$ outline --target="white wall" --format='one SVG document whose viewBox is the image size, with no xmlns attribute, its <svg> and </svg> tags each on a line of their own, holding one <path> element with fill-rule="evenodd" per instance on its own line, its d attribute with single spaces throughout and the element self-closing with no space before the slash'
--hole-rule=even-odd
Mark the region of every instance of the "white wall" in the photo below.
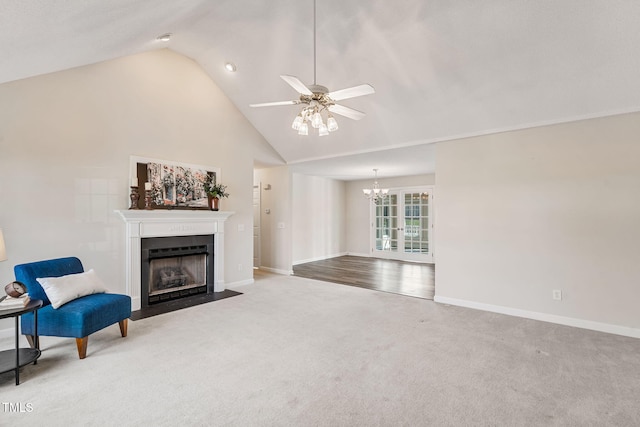
<svg viewBox="0 0 640 427">
<path fill-rule="evenodd" d="M 345 254 L 346 241 L 345 230 L 345 217 L 346 213 L 345 202 L 345 182 L 337 180 L 299 174 L 293 174 L 292 198 L 293 206 L 293 264 L 315 261 Z"/>
<path fill-rule="evenodd" d="M 259 268 L 282 274 L 292 274 L 292 176 L 288 166 L 255 169 L 255 182 L 261 183 L 261 264 Z"/>
<path fill-rule="evenodd" d="M 228 185 L 230 198 L 221 200 L 221 209 L 237 212 L 228 221 L 225 239 L 225 281 L 230 284 L 252 280 L 252 183 L 254 159 L 277 164 L 281 159 L 196 63 L 185 57 L 167 50 L 161 50 L 0 85 L 0 225 L 4 230 L 9 260 L 0 264 L 0 284 L 13 280 L 13 265 L 48 258 L 74 255 L 80 257 L 87 268 L 94 268 L 113 291 L 123 292 L 125 286 L 124 223 L 113 211 L 128 208 L 129 163 L 131 155 L 195 164 L 221 167 L 221 182 Z M 245 232 L 237 231 L 240 224 L 244 225 Z"/>
<path fill-rule="evenodd" d="M 371 230 L 370 201 L 363 196 L 362 188 L 372 188 L 374 179 L 352 181 L 346 182 L 346 249 L 349 254 L 361 256 L 371 256 L 370 238 Z M 435 181 L 435 174 L 420 175 L 378 179 L 381 188 L 387 188 L 392 189 L 421 186 L 427 186 L 434 185 Z"/>
<path fill-rule="evenodd" d="M 640 298 L 640 185 L 640 114 L 631 114 L 474 138 L 438 144 L 436 169 L 437 199 L 435 203 L 438 241 L 436 279 L 436 300 L 498 311 L 508 308 L 510 313 L 640 337 L 640 317 L 638 309 Z M 551 299 L 554 288 L 563 291 L 562 302 Z"/>
</svg>

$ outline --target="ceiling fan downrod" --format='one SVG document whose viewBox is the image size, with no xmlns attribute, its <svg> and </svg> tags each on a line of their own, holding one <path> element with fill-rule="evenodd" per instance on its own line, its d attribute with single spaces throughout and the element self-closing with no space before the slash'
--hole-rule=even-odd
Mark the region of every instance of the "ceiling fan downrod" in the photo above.
<svg viewBox="0 0 640 427">
<path fill-rule="evenodd" d="M 317 0 L 313 0 L 313 85 L 306 86 L 296 76 L 284 75 L 279 76 L 300 94 L 298 100 L 270 102 L 257 104 L 250 104 L 250 107 L 258 107 L 305 104 L 302 109 L 295 118 L 291 127 L 301 135 L 308 135 L 309 126 L 318 129 L 318 136 L 324 136 L 338 129 L 338 124 L 332 114 L 337 114 L 357 121 L 365 117 L 365 113 L 336 103 L 342 100 L 375 93 L 374 88 L 370 85 L 366 84 L 330 92 L 326 87 L 317 84 Z M 327 116 L 325 124 L 322 115 L 325 111 Z"/>
</svg>

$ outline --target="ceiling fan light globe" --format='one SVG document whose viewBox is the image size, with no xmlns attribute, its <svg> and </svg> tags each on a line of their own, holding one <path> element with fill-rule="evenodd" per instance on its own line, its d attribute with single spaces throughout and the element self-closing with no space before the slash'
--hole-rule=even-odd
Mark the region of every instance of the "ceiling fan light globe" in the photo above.
<svg viewBox="0 0 640 427">
<path fill-rule="evenodd" d="M 369 196 L 371 194 L 372 190 L 370 189 L 364 189 L 362 190 L 364 194 L 364 195 Z"/>
<path fill-rule="evenodd" d="M 307 123 L 302 123 L 299 128 L 298 133 L 300 135 L 308 135 L 308 127 Z"/>
<path fill-rule="evenodd" d="M 302 116 L 298 115 L 294 120 L 292 124 L 292 129 L 297 130 L 299 130 L 303 122 L 303 120 Z"/>
<path fill-rule="evenodd" d="M 323 123 L 321 114 L 319 112 L 315 112 L 312 117 L 312 126 L 315 128 L 319 128 Z"/>
<path fill-rule="evenodd" d="M 382 189 L 381 191 L 383 195 L 384 195 L 388 194 L 389 190 L 390 189 Z"/>
<path fill-rule="evenodd" d="M 338 130 L 338 126 L 337 122 L 334 117 L 330 116 L 327 120 L 327 127 L 329 132 L 332 132 Z"/>
<path fill-rule="evenodd" d="M 322 123 L 319 128 L 319 136 L 325 136 L 329 134 L 329 132 L 327 126 L 323 123 Z"/>
</svg>

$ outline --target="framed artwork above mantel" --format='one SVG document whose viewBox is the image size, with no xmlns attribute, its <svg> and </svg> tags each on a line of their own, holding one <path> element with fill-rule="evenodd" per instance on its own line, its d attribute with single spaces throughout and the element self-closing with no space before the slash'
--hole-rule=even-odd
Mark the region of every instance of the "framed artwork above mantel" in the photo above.
<svg viewBox="0 0 640 427">
<path fill-rule="evenodd" d="M 207 166 L 134 156 L 130 157 L 130 182 L 134 182 L 137 176 L 138 187 L 141 195 L 137 208 L 144 209 L 145 205 L 144 197 L 145 183 L 150 183 L 151 199 L 151 208 L 156 209 L 166 209 L 209 210 L 207 195 L 204 189 L 204 184 L 209 176 L 216 182 L 220 175 L 220 168 Z"/>
</svg>

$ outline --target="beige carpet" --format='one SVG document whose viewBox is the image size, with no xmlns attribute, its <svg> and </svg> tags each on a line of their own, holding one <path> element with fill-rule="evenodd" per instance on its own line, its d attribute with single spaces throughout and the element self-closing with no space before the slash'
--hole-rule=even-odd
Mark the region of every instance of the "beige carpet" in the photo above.
<svg viewBox="0 0 640 427">
<path fill-rule="evenodd" d="M 430 301 L 294 277 L 266 275 L 252 285 L 240 288 L 243 295 L 130 323 L 128 338 L 120 338 L 117 325 L 90 336 L 87 359 L 78 361 L 74 340 L 42 337 L 43 354 L 38 365 L 22 368 L 22 385 L 15 387 L 12 373 L 0 374 L 0 426 L 27 426 L 175 426 L 179 425 L 212 426 L 435 426 L 485 425 L 506 426 L 589 425 L 640 426 L 640 340 L 478 311 L 440 305 Z M 7 410 L 5 403 L 28 405 L 32 410 L 17 414 Z M 0 349 L 12 348 L 12 339 L 1 339 Z"/>
</svg>

